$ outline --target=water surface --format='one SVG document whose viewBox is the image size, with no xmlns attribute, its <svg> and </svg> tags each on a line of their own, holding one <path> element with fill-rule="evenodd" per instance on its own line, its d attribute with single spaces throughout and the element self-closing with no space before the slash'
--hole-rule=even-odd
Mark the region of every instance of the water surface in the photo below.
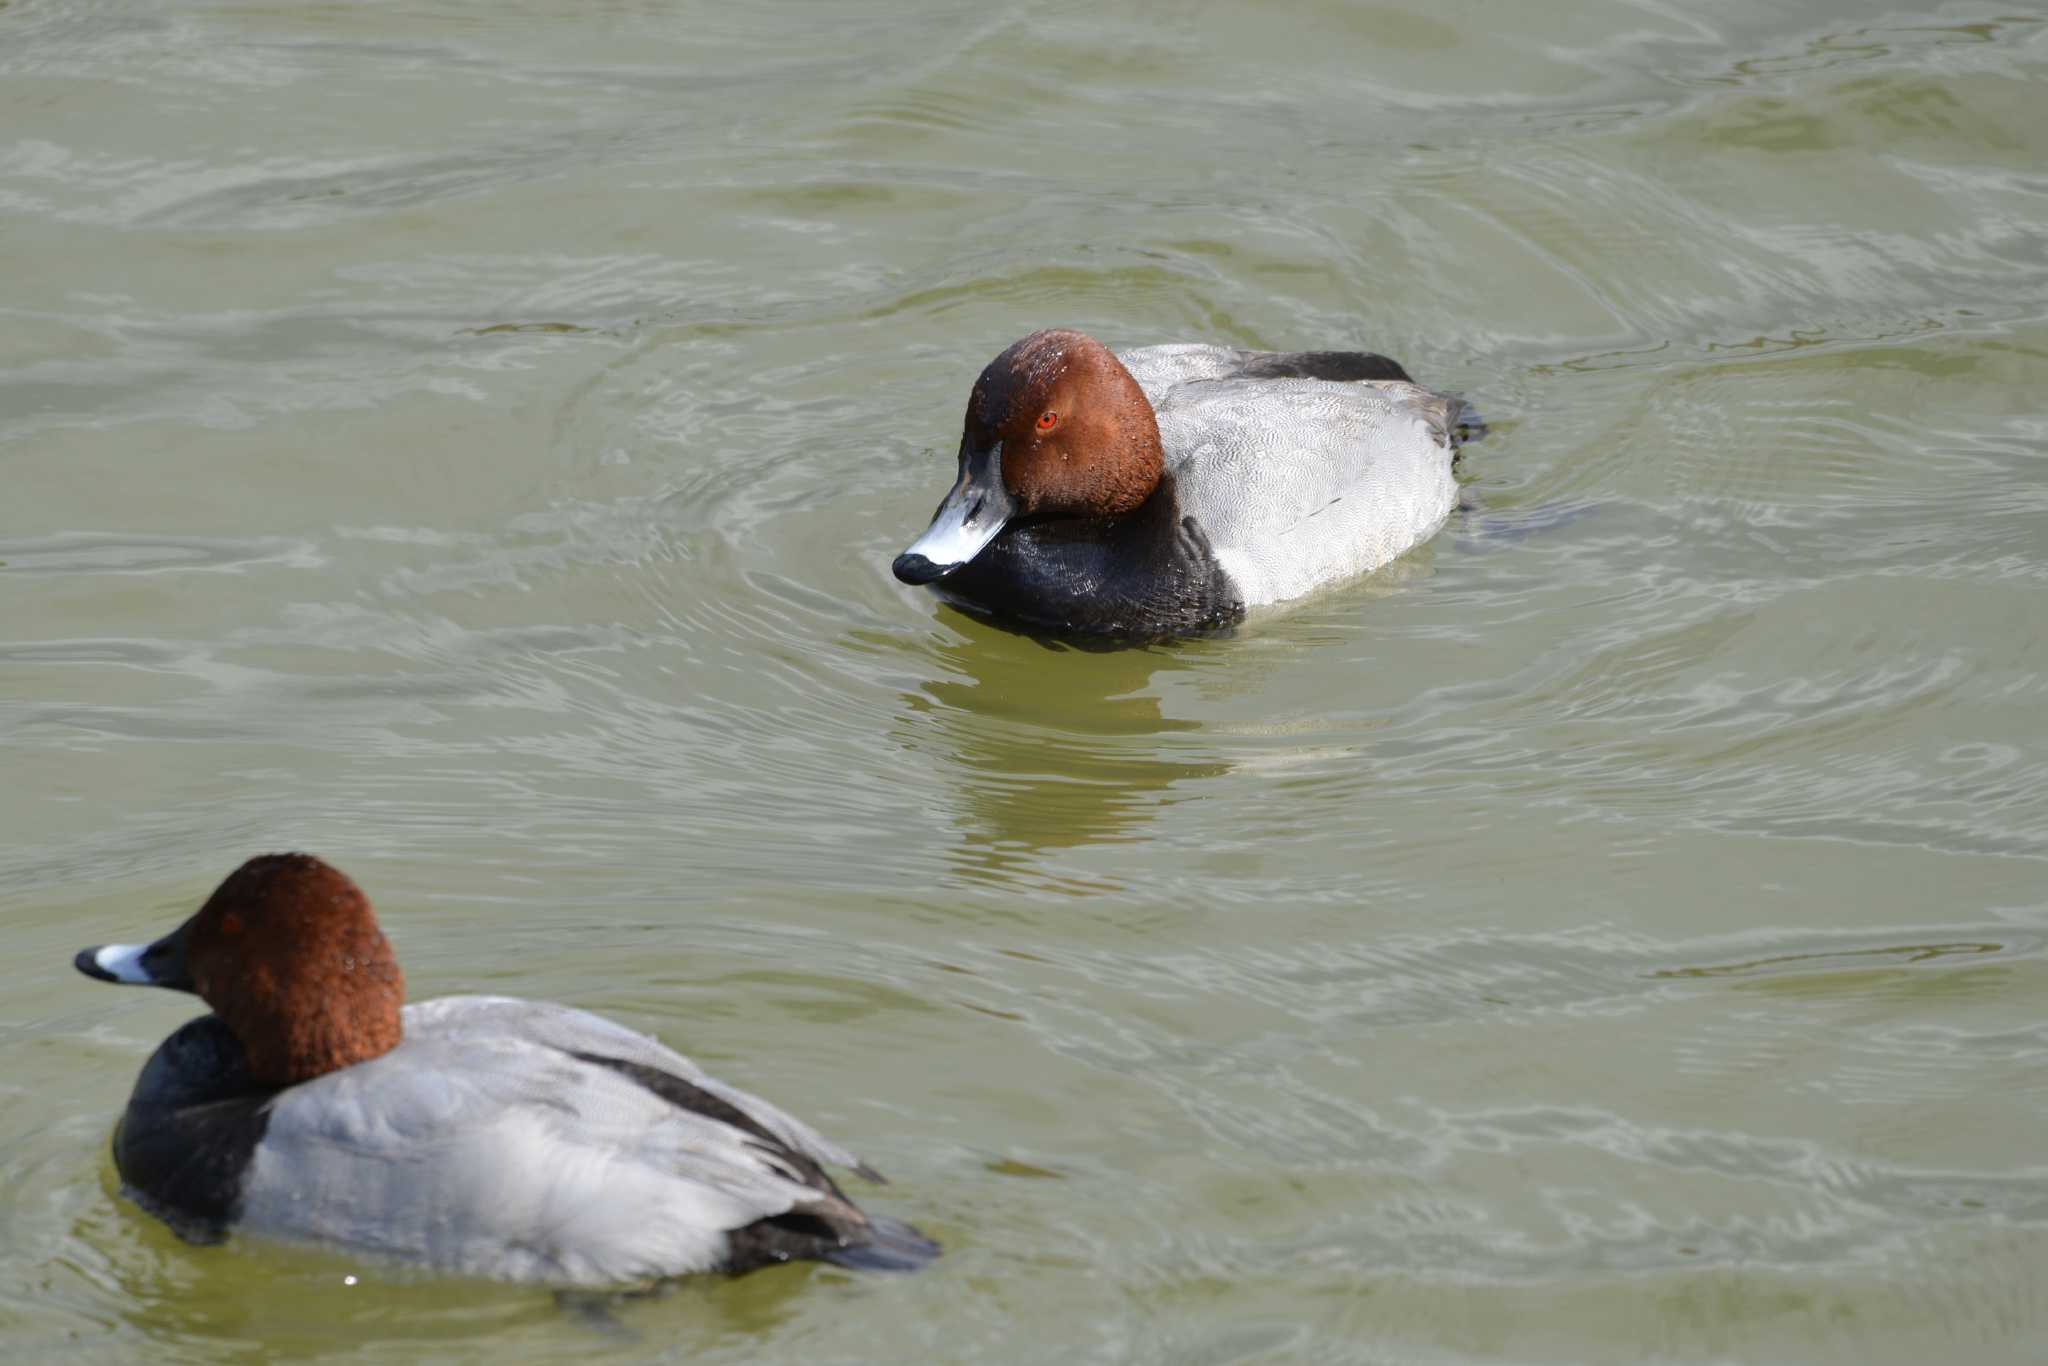
<svg viewBox="0 0 2048 1366">
<path fill-rule="evenodd" d="M 2021 1362 L 2048 1352 L 2048 892 L 2048 521 L 2048 11 L 2035 4 L 1738 3 L 1238 4 L 278 5 L 11 0 L 0 15 L 0 915 L 0 1332 L 22 1358 L 97 1361 L 1802 1362 Z M 609 1335 L 530 1290 L 415 1280 L 325 1253 L 186 1248 L 118 1196 L 105 1141 L 138 1066 L 192 1002 L 92 985 L 67 966 L 76 947 L 169 927 L 248 853 L 318 850 L 375 897 L 417 994 L 509 990 L 606 1011 L 818 1122 L 895 1179 L 861 1197 L 942 1237 L 947 1258 L 910 1279 L 793 1267 L 623 1306 Z M 1016 335 L 1057 323 L 1124 345 L 1172 339 L 1386 350 L 1491 418 L 1464 463 L 1469 509 L 1386 572 L 1215 640 L 1107 655 L 1055 650 L 968 620 L 888 576 L 945 486 L 968 385 Z"/>
</svg>

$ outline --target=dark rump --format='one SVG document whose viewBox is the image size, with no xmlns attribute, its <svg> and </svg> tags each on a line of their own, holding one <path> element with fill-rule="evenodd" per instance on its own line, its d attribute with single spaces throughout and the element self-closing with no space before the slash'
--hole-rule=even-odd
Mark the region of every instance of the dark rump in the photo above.
<svg viewBox="0 0 2048 1366">
<path fill-rule="evenodd" d="M 822 1260 L 862 1270 L 912 1270 L 938 1256 L 939 1246 L 899 1220 L 867 1216 L 848 1200 L 816 1160 L 793 1149 L 740 1108 L 683 1078 L 649 1065 L 603 1055 L 577 1052 L 572 1056 L 617 1071 L 665 1101 L 738 1129 L 786 1174 L 819 1192 L 820 1198 L 729 1232 L 729 1254 L 723 1269 L 734 1275 L 793 1260 Z M 881 1175 L 863 1165 L 854 1169 L 871 1180 L 882 1181 Z"/>
<path fill-rule="evenodd" d="M 821 1260 L 852 1269 L 867 1271 L 909 1271 L 921 1268 L 939 1256 L 940 1246 L 907 1224 L 884 1216 L 851 1218 L 822 1204 L 802 1206 L 731 1232 L 727 1272 L 738 1275 L 767 1266 L 795 1260 Z"/>
</svg>

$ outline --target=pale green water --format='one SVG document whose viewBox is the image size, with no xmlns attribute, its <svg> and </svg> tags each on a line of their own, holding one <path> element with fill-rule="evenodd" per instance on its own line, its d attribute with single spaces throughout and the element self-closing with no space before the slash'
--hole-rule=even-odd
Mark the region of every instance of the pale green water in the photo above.
<svg viewBox="0 0 2048 1366">
<path fill-rule="evenodd" d="M 0 1340 L 31 1361 L 1431 1362 L 2020 1362 L 2048 1358 L 2048 9 L 2015 3 L 1164 4 L 290 5 L 0 2 L 0 1003 Z M 910 1279 L 791 1268 L 628 1306 L 608 1338 L 530 1290 L 423 1282 L 317 1254 L 185 1247 L 117 1197 L 105 1141 L 142 1058 L 192 1003 L 87 983 L 68 966 L 77 946 L 167 928 L 247 853 L 318 850 L 371 890 L 419 996 L 487 987 L 578 1003 L 650 1030 L 831 1130 L 896 1179 L 861 1197 L 942 1237 L 947 1258 Z M 1171 339 L 1384 348 L 1495 421 L 1465 462 L 1474 509 L 1393 570 L 1221 641 L 1113 656 L 1051 651 L 943 610 L 887 573 L 946 485 L 968 384 L 1008 340 L 1058 322 L 1125 344 Z"/>
</svg>

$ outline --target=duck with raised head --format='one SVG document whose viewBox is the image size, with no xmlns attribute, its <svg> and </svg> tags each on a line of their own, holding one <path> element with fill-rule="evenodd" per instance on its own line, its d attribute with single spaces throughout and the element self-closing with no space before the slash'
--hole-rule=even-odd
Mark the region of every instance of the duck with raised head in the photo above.
<svg viewBox="0 0 2048 1366">
<path fill-rule="evenodd" d="M 305 853 L 249 859 L 183 925 L 150 944 L 83 949 L 75 966 L 93 978 L 194 992 L 213 1009 L 166 1038 L 145 1065 L 113 1138 L 114 1157 L 127 1192 L 189 1240 L 209 1243 L 234 1232 L 321 1244 L 447 1272 L 567 1286 L 621 1287 L 702 1271 L 738 1272 L 795 1259 L 819 1259 L 861 1269 L 915 1269 L 939 1249 L 909 1225 L 859 1210 L 823 1170 L 829 1163 L 882 1179 L 851 1154 L 769 1103 L 719 1081 L 661 1043 L 587 1011 L 497 996 L 455 996 L 404 1005 L 404 977 L 361 889 L 340 871 Z"/>
<path fill-rule="evenodd" d="M 1249 609 L 1287 601 L 1379 567 L 1433 536 L 1458 503 L 1452 468 L 1459 437 L 1460 400 L 1417 386 L 1397 361 L 1363 352 L 1258 352 L 1201 344 L 1160 345 L 1115 352 L 1079 330 L 1034 331 L 1003 351 L 979 374 L 967 406 L 955 481 L 925 532 L 894 560 L 893 573 L 906 584 L 926 584 L 964 608 L 1052 635 L 1142 641 L 1206 633 L 1236 624 Z"/>
</svg>

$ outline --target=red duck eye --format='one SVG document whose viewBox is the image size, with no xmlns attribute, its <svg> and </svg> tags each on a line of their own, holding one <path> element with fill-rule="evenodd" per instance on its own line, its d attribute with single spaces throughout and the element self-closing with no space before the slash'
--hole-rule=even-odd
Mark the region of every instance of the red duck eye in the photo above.
<svg viewBox="0 0 2048 1366">
<path fill-rule="evenodd" d="M 1055 427 L 1058 421 L 1058 414 L 1049 410 L 1042 413 L 1038 418 L 1036 424 L 1038 430 L 1047 431 Z"/>
<path fill-rule="evenodd" d="M 243 923 L 240 917 L 231 911 L 223 915 L 219 923 L 219 927 L 222 933 L 231 936 L 240 934 L 243 929 Z"/>
</svg>

